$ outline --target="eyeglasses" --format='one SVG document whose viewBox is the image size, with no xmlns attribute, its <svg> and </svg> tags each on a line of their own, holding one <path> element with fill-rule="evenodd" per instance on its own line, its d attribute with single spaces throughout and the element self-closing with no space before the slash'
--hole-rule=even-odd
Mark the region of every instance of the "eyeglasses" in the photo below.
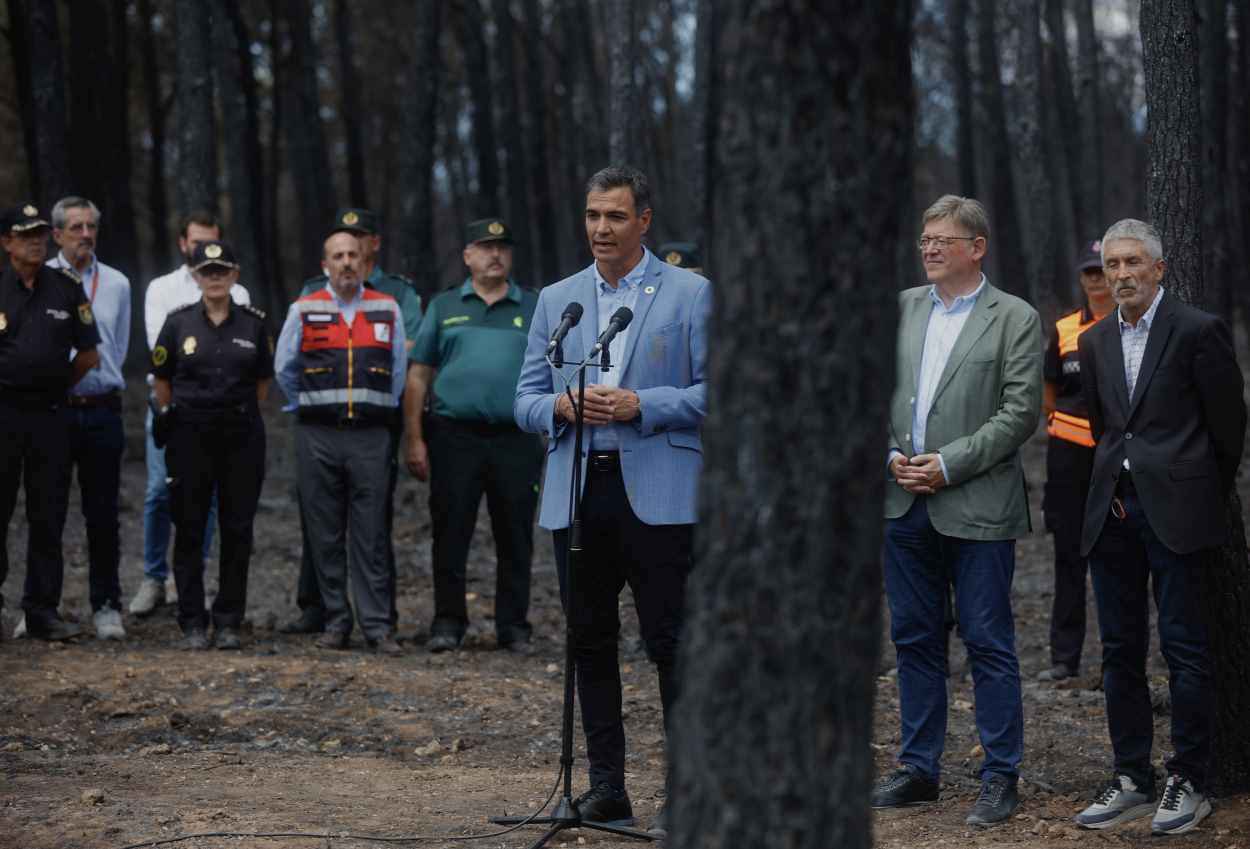
<svg viewBox="0 0 1250 849">
<path fill-rule="evenodd" d="M 943 250 L 951 246 L 954 241 L 961 240 L 975 241 L 978 237 L 944 236 L 923 236 L 916 243 L 921 252 L 931 247 Z"/>
</svg>

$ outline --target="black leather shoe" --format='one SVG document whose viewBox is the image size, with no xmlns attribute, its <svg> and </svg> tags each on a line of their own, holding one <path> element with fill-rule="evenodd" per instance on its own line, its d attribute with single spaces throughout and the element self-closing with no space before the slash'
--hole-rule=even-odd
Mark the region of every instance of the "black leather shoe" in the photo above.
<svg viewBox="0 0 1250 849">
<path fill-rule="evenodd" d="M 1018 806 L 1017 777 L 992 773 L 983 779 L 980 795 L 966 819 L 967 825 L 988 826 L 1005 820 L 1014 814 Z"/>
<path fill-rule="evenodd" d="M 871 797 L 871 808 L 891 808 L 935 801 L 939 798 L 939 785 L 925 776 L 916 767 L 906 764 L 901 764 L 897 770 L 881 779 L 874 788 Z"/>
<path fill-rule="evenodd" d="M 387 635 L 379 639 L 367 641 L 370 648 L 375 654 L 390 656 L 403 656 L 404 650 L 392 635 Z"/>
<path fill-rule="evenodd" d="M 505 642 L 500 642 L 498 647 L 511 653 L 526 656 L 532 655 L 534 651 L 531 640 L 528 636 L 519 636 Z"/>
<path fill-rule="evenodd" d="M 68 623 L 58 618 L 45 621 L 37 625 L 27 617 L 27 633 L 29 637 L 35 638 L 47 641 L 63 641 L 72 639 L 81 635 L 81 628 L 74 624 Z"/>
<path fill-rule="evenodd" d="M 280 625 L 278 629 L 279 633 L 296 635 L 322 633 L 324 629 L 324 619 L 319 615 L 310 613 L 306 611 L 299 616 Z"/>
<path fill-rule="evenodd" d="M 350 634 L 344 631 L 326 631 L 314 642 L 318 648 L 342 650 L 348 648 L 350 640 Z"/>
<path fill-rule="evenodd" d="M 185 632 L 184 636 L 177 646 L 180 650 L 197 651 L 204 650 L 209 648 L 209 643 L 207 635 L 203 628 L 194 627 Z"/>
<path fill-rule="evenodd" d="M 440 653 L 453 650 L 459 648 L 463 640 L 463 636 L 449 633 L 437 633 L 432 635 L 426 644 L 426 648 L 432 653 Z"/>
<path fill-rule="evenodd" d="M 1056 682 L 1072 678 L 1077 676 L 1079 670 L 1064 663 L 1057 663 L 1052 667 L 1041 672 L 1037 676 L 1037 681 L 1050 682 Z"/>
<path fill-rule="evenodd" d="M 241 648 L 241 640 L 240 635 L 237 629 L 229 627 L 225 627 L 216 629 L 214 637 L 214 647 L 220 650 L 237 650 Z"/>
<path fill-rule="evenodd" d="M 573 803 L 582 820 L 620 827 L 631 827 L 635 825 L 631 802 L 625 790 L 613 787 L 606 782 L 601 782 L 577 798 Z"/>
</svg>

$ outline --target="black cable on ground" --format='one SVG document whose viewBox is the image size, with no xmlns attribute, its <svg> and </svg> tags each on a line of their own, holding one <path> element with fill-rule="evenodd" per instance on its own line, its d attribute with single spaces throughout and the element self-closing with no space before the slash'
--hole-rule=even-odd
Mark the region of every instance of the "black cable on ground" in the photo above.
<svg viewBox="0 0 1250 849">
<path fill-rule="evenodd" d="M 469 842 L 505 836 L 529 824 L 541 814 L 553 800 L 558 792 L 563 774 L 561 770 L 549 796 L 540 806 L 523 821 L 504 829 L 488 833 L 464 835 L 418 835 L 386 837 L 372 835 L 292 832 L 255 833 L 233 832 L 211 832 L 180 835 L 175 837 L 150 840 L 126 845 L 119 849 L 143 849 L 198 839 L 221 837 L 229 838 L 284 839 L 351 840 L 382 843 L 409 843 L 434 841 Z"/>
</svg>

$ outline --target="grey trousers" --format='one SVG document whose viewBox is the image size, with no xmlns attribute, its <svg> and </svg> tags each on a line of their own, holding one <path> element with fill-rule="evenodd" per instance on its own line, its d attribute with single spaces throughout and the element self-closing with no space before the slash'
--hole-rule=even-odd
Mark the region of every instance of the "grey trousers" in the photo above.
<svg viewBox="0 0 1250 849">
<path fill-rule="evenodd" d="M 356 618 L 366 638 L 372 641 L 386 637 L 391 630 L 392 585 L 380 538 L 387 533 L 385 510 L 393 442 L 384 423 L 375 426 L 341 429 L 331 425 L 300 421 L 296 428 L 297 479 L 308 545 L 325 609 L 325 630 L 350 634 L 354 620 L 347 585 L 349 573 L 357 607 Z"/>
</svg>

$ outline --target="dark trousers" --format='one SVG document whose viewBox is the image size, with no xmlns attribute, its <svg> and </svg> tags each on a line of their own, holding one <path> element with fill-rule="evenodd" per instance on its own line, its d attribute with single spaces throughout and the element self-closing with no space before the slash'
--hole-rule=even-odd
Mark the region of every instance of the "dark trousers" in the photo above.
<svg viewBox="0 0 1250 849">
<path fill-rule="evenodd" d="M 1109 516 L 1089 559 L 1103 649 L 1103 684 L 1116 773 L 1126 774 L 1140 785 L 1152 784 L 1151 752 L 1154 728 L 1146 668 L 1149 640 L 1148 583 L 1153 584 L 1161 649 L 1169 669 L 1173 755 L 1165 764 L 1169 772 L 1181 772 L 1197 786 L 1204 784 L 1210 751 L 1212 693 L 1207 631 L 1201 603 L 1208 551 L 1179 555 L 1162 544 L 1151 529 L 1134 490 L 1123 488 L 1118 496 L 1125 509 L 1125 519 Z"/>
<path fill-rule="evenodd" d="M 218 593 L 211 610 L 214 628 L 238 628 L 244 619 L 250 558 L 253 544 L 253 526 L 263 480 L 265 463 L 265 432 L 262 419 L 258 415 L 243 419 L 188 421 L 180 419 L 167 445 L 166 459 L 171 477 L 171 507 L 176 528 L 174 548 L 174 572 L 179 595 L 178 620 L 184 631 L 206 627 L 203 557 L 203 546 L 213 494 L 217 490 L 220 556 Z"/>
<path fill-rule="evenodd" d="M 467 558 L 483 493 L 486 497 L 496 549 L 495 629 L 500 645 L 529 637 L 532 628 L 528 621 L 534 521 L 543 456 L 542 444 L 536 436 L 522 432 L 514 426 L 494 426 L 429 416 L 430 495 L 435 609 L 431 632 L 463 635 L 469 623 L 465 594 Z"/>
<path fill-rule="evenodd" d="M 572 592 L 570 596 L 567 558 L 568 530 L 554 531 L 554 543 L 563 604 L 571 627 L 578 692 L 586 741 L 591 786 L 604 782 L 624 789 L 625 741 L 618 650 L 619 629 L 618 596 L 627 582 L 631 588 L 648 657 L 656 665 L 666 731 L 678 693 L 677 657 L 684 616 L 686 582 L 692 567 L 693 525 L 647 525 L 637 518 L 630 506 L 618 467 L 611 471 L 588 471 L 582 507 L 583 551 L 572 575 Z"/>
<path fill-rule="evenodd" d="M 397 601 L 397 569 L 393 541 L 394 497 L 398 479 L 398 463 L 397 458 L 398 442 L 402 429 L 402 425 L 391 429 L 392 444 L 389 483 L 385 507 L 385 534 L 379 538 L 389 575 L 391 606 L 391 625 L 394 629 L 398 624 Z M 297 587 L 297 605 L 305 617 L 324 622 L 325 608 L 318 585 L 316 573 L 312 560 L 302 502 L 300 508 L 302 551 Z"/>
<path fill-rule="evenodd" d="M 934 781 L 940 780 L 940 760 L 944 748 L 947 720 L 947 667 L 945 649 L 946 631 L 943 613 L 948 581 L 953 583 L 960 635 L 967 649 L 974 684 L 976 724 L 985 755 L 980 774 L 1017 775 L 1023 751 L 1022 699 L 1010 596 L 1014 567 L 1015 540 L 981 541 L 944 536 L 931 526 L 925 497 L 917 497 L 905 516 L 887 521 L 884 557 L 886 590 L 891 618 L 891 636 L 896 648 L 901 722 L 901 748 L 898 761 L 915 767 Z"/>
<path fill-rule="evenodd" d="M 1087 562 L 1080 551 L 1085 502 L 1092 471 L 1094 449 L 1052 437 L 1048 440 L 1047 457 L 1047 478 L 1044 492 L 1043 505 L 1046 527 L 1053 534 L 1054 556 L 1054 593 L 1050 629 L 1051 663 L 1065 665 L 1075 670 L 1079 669 L 1086 629 L 1086 588 Z"/>
<path fill-rule="evenodd" d="M 391 634 L 392 584 L 378 538 L 386 533 L 384 509 L 389 483 L 388 470 L 393 444 L 387 428 L 383 425 L 340 428 L 330 425 L 301 421 L 296 428 L 297 476 L 307 542 L 317 576 L 319 593 L 325 607 L 325 629 L 330 632 L 351 633 L 354 618 L 347 587 L 349 576 L 357 608 L 355 615 L 368 640 L 378 640 Z"/>
<path fill-rule="evenodd" d="M 84 407 L 68 409 L 71 462 L 76 468 L 81 497 L 81 509 L 86 525 L 89 559 L 89 586 L 92 611 L 98 611 L 107 606 L 120 611 L 121 590 L 119 576 L 120 548 L 119 525 L 119 495 L 122 455 L 124 450 L 124 431 L 121 413 L 106 407 Z"/>
<path fill-rule="evenodd" d="M 18 489 L 24 478 L 28 527 L 27 568 L 21 605 L 25 613 L 28 630 L 35 635 L 44 623 L 57 619 L 63 581 L 62 533 L 66 517 L 70 479 L 70 456 L 68 436 L 68 417 L 63 409 L 28 410 L 0 405 L 0 573 L 0 587 L 8 575 L 7 532 L 16 504 Z"/>
</svg>

